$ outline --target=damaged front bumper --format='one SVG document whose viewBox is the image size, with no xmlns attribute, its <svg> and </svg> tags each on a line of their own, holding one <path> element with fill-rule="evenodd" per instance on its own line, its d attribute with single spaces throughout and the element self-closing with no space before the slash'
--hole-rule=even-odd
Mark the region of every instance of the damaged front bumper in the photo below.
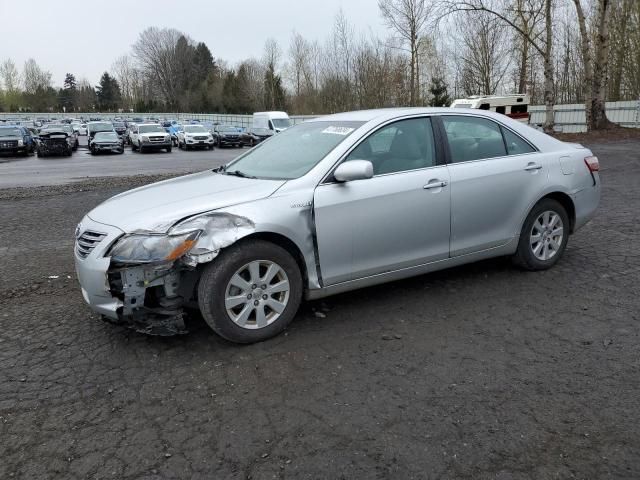
<svg viewBox="0 0 640 480">
<path fill-rule="evenodd" d="M 114 243 L 124 236 L 125 232 L 115 227 L 96 222 L 86 216 L 76 231 L 75 264 L 84 299 L 94 311 L 102 315 L 105 320 L 134 329 L 139 332 L 154 335 L 171 335 L 186 333 L 184 318 L 184 307 L 197 304 L 195 290 L 197 279 L 196 265 L 214 260 L 220 250 L 253 231 L 253 223 L 244 218 L 221 213 L 197 217 L 192 225 L 203 227 L 198 244 L 186 255 L 174 261 L 159 263 L 119 263 L 107 255 Z"/>
<path fill-rule="evenodd" d="M 76 270 L 83 297 L 92 310 L 100 314 L 106 321 L 131 328 L 139 332 L 154 335 L 171 335 L 186 333 L 183 308 L 185 304 L 185 287 L 190 283 L 182 278 L 190 274 L 187 266 L 184 271 L 178 265 L 141 265 L 123 266 L 113 265 L 111 259 L 105 255 L 114 242 L 125 233 L 121 230 L 109 225 L 101 224 L 86 217 L 78 227 L 74 254 Z"/>
</svg>

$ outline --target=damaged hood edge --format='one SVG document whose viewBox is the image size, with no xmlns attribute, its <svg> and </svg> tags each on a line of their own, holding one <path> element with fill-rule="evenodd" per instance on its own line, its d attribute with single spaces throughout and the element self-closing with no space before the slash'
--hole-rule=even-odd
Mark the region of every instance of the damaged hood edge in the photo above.
<svg viewBox="0 0 640 480">
<path fill-rule="evenodd" d="M 262 199 L 270 196 L 287 182 L 283 180 L 269 180 L 242 178 L 206 171 L 155 183 L 134 189 L 115 196 L 104 202 L 87 214 L 93 221 L 113 226 L 127 233 L 142 231 L 164 233 L 177 222 L 188 217 L 227 207 Z"/>
</svg>

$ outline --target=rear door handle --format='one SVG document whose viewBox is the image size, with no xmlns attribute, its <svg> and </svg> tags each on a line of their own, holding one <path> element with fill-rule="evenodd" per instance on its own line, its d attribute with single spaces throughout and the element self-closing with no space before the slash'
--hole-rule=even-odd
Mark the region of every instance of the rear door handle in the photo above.
<svg viewBox="0 0 640 480">
<path fill-rule="evenodd" d="M 543 168 L 542 165 L 537 164 L 533 163 L 529 163 L 525 168 L 524 170 L 529 171 L 539 170 Z"/>
<path fill-rule="evenodd" d="M 431 181 L 423 186 L 423 189 L 428 189 L 441 188 L 446 186 L 449 184 L 445 181 L 444 181 L 434 180 L 436 181 Z"/>
</svg>

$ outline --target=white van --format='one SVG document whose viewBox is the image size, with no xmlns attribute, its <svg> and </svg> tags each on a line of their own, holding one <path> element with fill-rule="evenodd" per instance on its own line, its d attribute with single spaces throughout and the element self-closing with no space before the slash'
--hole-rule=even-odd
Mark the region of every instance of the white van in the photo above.
<svg viewBox="0 0 640 480">
<path fill-rule="evenodd" d="M 488 110 L 504 114 L 518 121 L 525 123 L 529 123 L 529 117 L 528 106 L 530 102 L 530 97 L 525 94 L 512 94 L 508 95 L 501 95 L 471 96 L 467 98 L 454 100 L 450 108 L 470 108 Z"/>
<path fill-rule="evenodd" d="M 263 128 L 268 129 L 276 133 L 278 133 L 293 125 L 287 113 L 280 111 L 270 111 L 268 112 L 257 112 L 253 114 L 252 128 L 254 129 Z"/>
</svg>

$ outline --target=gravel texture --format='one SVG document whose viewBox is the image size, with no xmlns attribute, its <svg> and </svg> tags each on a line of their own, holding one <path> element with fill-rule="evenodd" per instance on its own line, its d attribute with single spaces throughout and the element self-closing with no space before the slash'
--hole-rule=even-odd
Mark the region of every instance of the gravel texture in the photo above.
<svg viewBox="0 0 640 480">
<path fill-rule="evenodd" d="M 602 164 L 603 196 L 598 217 L 571 238 L 564 258 L 553 270 L 537 273 L 520 272 L 504 259 L 487 261 L 304 304 L 288 332 L 272 340 L 251 346 L 234 346 L 217 337 L 195 316 L 189 320 L 190 334 L 171 338 L 146 337 L 103 323 L 83 304 L 72 263 L 73 229 L 83 214 L 109 196 L 157 177 L 114 178 L 88 181 L 68 186 L 0 191 L 0 466 L 0 479 L 168 478 L 271 479 L 362 478 L 551 479 L 640 478 L 640 299 L 638 287 L 640 280 L 640 142 L 592 146 Z"/>
</svg>

